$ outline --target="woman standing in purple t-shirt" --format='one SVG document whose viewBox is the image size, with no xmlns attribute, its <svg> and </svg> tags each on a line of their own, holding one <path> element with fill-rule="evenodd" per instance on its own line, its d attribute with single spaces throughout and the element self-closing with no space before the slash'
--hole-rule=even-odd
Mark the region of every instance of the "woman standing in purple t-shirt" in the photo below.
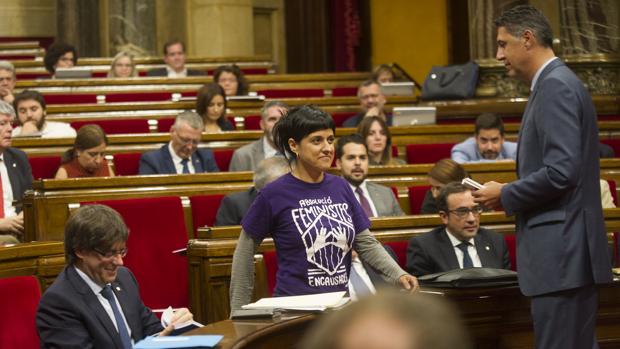
<svg viewBox="0 0 620 349">
<path fill-rule="evenodd" d="M 274 140 L 280 151 L 291 162 L 291 172 L 274 181 L 261 190 L 242 222 L 242 230 L 234 255 L 231 282 L 231 309 L 237 309 L 251 301 L 254 279 L 253 256 L 264 237 L 271 236 L 275 243 L 278 265 L 274 294 L 282 296 L 341 291 L 346 291 L 351 263 L 351 249 L 355 249 L 363 260 L 406 289 L 418 289 L 417 279 L 401 269 L 369 231 L 370 223 L 346 181 L 339 177 L 326 173 L 333 161 L 335 125 L 330 115 L 315 107 L 307 105 L 291 109 L 274 127 Z"/>
</svg>

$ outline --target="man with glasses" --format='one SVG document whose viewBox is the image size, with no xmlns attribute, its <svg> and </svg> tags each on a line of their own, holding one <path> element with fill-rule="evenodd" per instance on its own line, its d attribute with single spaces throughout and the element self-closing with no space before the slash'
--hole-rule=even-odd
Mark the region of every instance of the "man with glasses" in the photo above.
<svg viewBox="0 0 620 349">
<path fill-rule="evenodd" d="M 111 208 L 101 205 L 85 205 L 76 210 L 66 223 L 64 244 L 67 265 L 54 282 L 42 296 L 36 316 L 36 324 L 42 348 L 74 348 L 129 349 L 137 342 L 149 335 L 168 335 L 174 330 L 174 326 L 192 320 L 192 314 L 185 308 L 176 310 L 169 326 L 163 329 L 159 319 L 143 303 L 140 297 L 137 283 L 131 271 L 123 266 L 123 258 L 127 253 L 126 243 L 128 238 L 128 230 L 120 215 Z"/>
<path fill-rule="evenodd" d="M 362 111 L 359 113 L 345 120 L 342 125 L 344 127 L 357 127 L 364 117 L 377 116 L 385 120 L 389 127 L 392 125 L 392 115 L 385 112 L 384 107 L 387 102 L 385 95 L 382 93 L 380 84 L 375 80 L 366 80 L 358 87 L 358 97 Z"/>
<path fill-rule="evenodd" d="M 160 174 L 184 174 L 210 172 L 218 172 L 219 170 L 212 151 L 207 149 L 199 149 L 198 146 L 201 140 L 202 130 L 204 130 L 203 120 L 196 112 L 186 111 L 178 115 L 170 131 L 171 138 L 170 142 L 157 150 L 146 152 L 140 157 L 139 174 L 143 175 Z"/>
<path fill-rule="evenodd" d="M 462 268 L 483 267 L 507 269 L 511 267 L 508 250 L 504 238 L 499 234 L 480 227 L 480 215 L 483 210 L 474 200 L 471 190 L 458 182 L 453 182 L 446 185 L 440 192 L 437 201 L 440 217 L 444 225 L 422 235 L 410 239 L 407 251 L 407 271 L 416 276 L 420 276 Z"/>
</svg>

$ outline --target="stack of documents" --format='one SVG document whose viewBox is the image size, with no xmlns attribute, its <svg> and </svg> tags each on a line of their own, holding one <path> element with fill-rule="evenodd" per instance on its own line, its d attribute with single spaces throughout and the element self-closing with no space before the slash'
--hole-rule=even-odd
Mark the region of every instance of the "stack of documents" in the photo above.
<svg viewBox="0 0 620 349">
<path fill-rule="evenodd" d="M 195 336 L 172 336 L 174 337 L 166 336 L 160 337 L 154 336 L 148 337 L 135 344 L 134 349 L 146 349 L 191 348 L 203 348 L 205 347 L 210 348 L 214 347 L 222 340 L 223 336 L 219 335 L 197 335 Z"/>
<path fill-rule="evenodd" d="M 243 309 L 277 309 L 286 310 L 309 311 L 324 311 L 331 308 L 337 308 L 345 304 L 349 301 L 349 297 L 344 297 L 345 291 L 337 292 L 314 294 L 310 295 L 281 297 L 263 298 L 256 302 L 242 306 Z"/>
<path fill-rule="evenodd" d="M 169 335 L 176 336 L 188 331 L 197 328 L 205 326 L 193 320 L 180 324 L 176 324 L 174 331 Z M 164 329 L 171 323 L 172 318 L 174 315 L 174 311 L 171 307 L 167 307 L 162 314 L 161 319 L 161 324 Z"/>
</svg>

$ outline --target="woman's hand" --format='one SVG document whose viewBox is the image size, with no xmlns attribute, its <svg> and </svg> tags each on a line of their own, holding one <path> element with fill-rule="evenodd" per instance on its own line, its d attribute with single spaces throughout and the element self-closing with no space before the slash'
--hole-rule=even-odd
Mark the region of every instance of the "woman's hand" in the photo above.
<svg viewBox="0 0 620 349">
<path fill-rule="evenodd" d="M 419 290 L 419 286 L 417 278 L 409 274 L 405 274 L 399 277 L 399 281 L 403 288 L 410 291 L 411 292 L 415 292 Z"/>
</svg>

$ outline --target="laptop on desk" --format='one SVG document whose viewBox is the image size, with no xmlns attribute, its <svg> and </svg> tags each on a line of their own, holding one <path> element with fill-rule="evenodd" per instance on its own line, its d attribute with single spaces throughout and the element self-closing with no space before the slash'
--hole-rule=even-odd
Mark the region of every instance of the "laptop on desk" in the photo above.
<svg viewBox="0 0 620 349">
<path fill-rule="evenodd" d="M 382 93 L 386 96 L 410 96 L 414 95 L 415 84 L 410 81 L 405 82 L 397 82 L 385 83 L 381 84 L 381 89 Z"/>
<path fill-rule="evenodd" d="M 91 69 L 87 68 L 77 67 L 71 68 L 57 68 L 55 71 L 55 78 L 60 79 L 83 79 L 92 77 L 92 73 Z"/>
<path fill-rule="evenodd" d="M 436 107 L 395 107 L 392 111 L 393 118 L 392 119 L 392 126 L 429 125 L 436 124 Z"/>
</svg>

